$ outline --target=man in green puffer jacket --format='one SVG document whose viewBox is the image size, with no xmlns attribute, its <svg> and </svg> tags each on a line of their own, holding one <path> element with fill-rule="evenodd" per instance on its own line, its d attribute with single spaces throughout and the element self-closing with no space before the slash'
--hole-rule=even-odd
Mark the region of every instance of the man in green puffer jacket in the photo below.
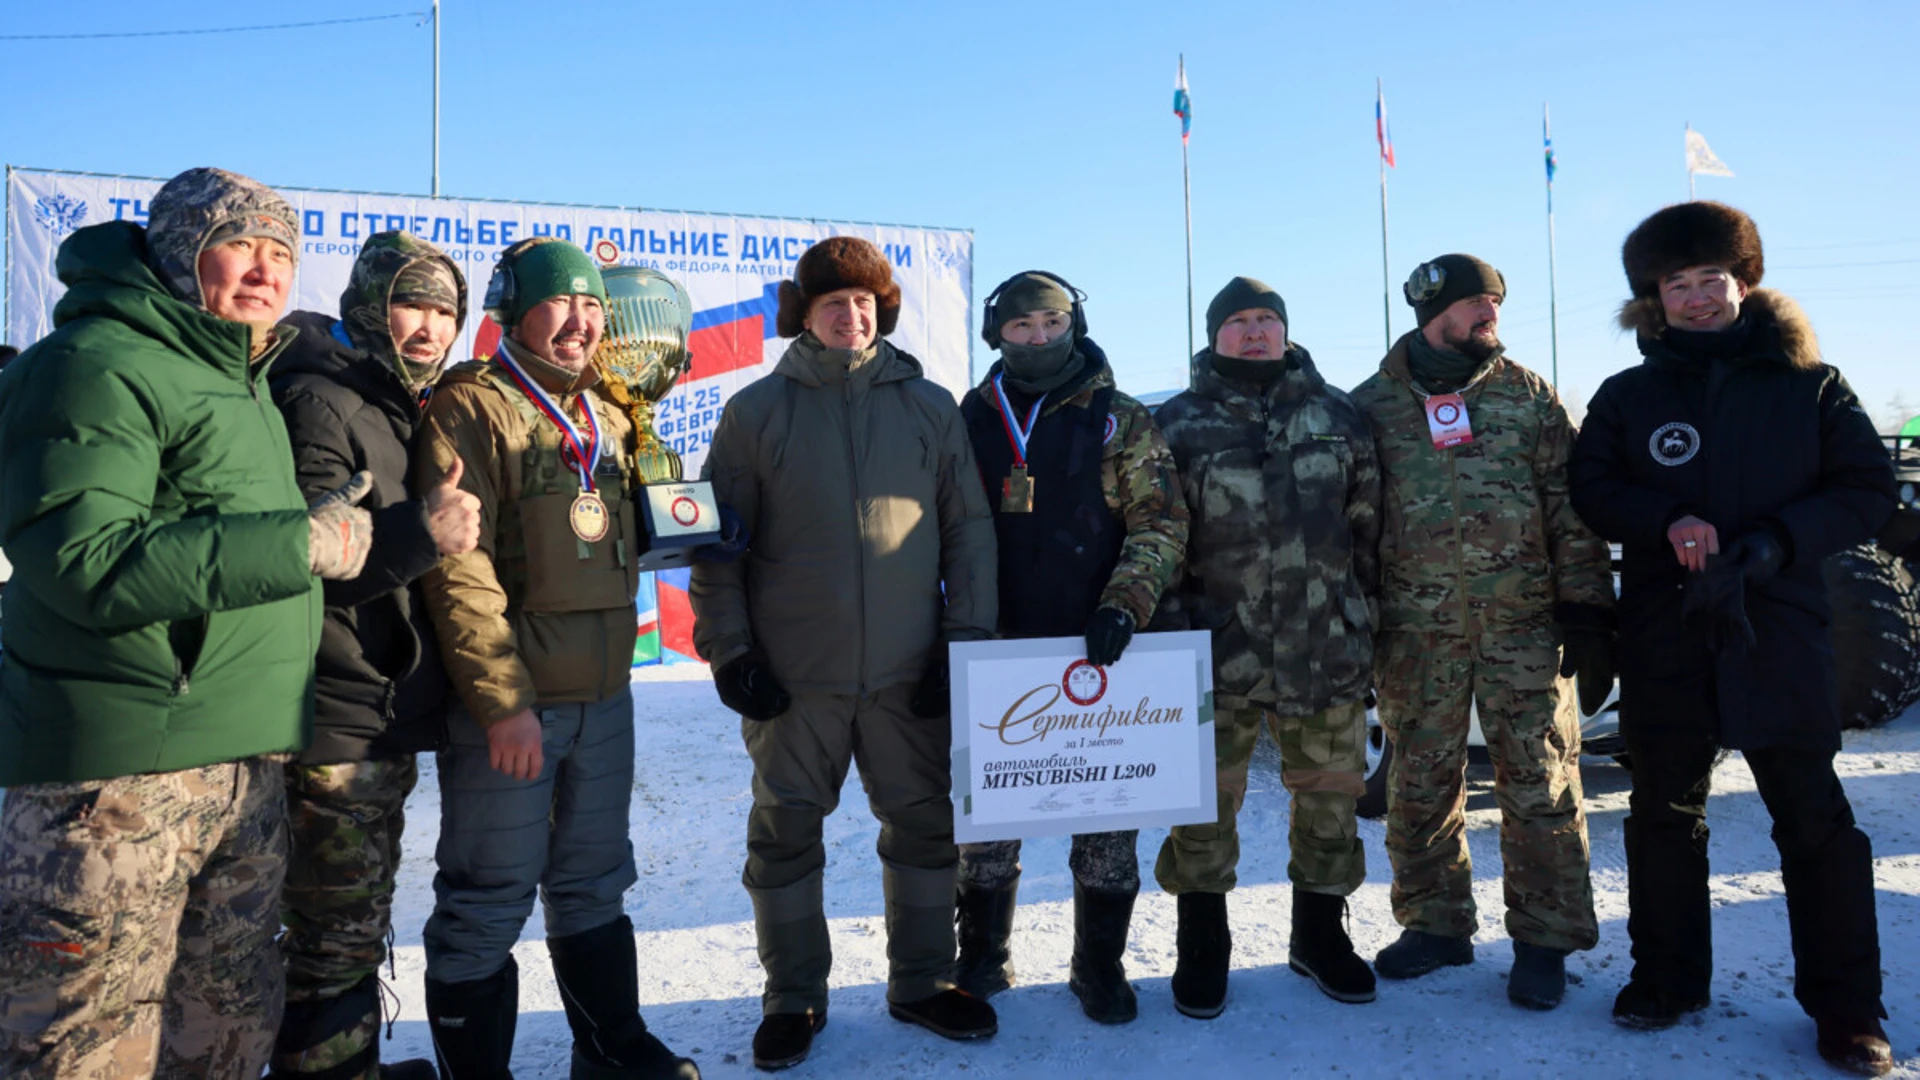
<svg viewBox="0 0 1920 1080">
<path fill-rule="evenodd" d="M 269 1058 L 284 982 L 274 937 L 287 845 L 282 763 L 309 738 L 321 594 L 315 577 L 352 578 L 366 559 L 371 519 L 352 505 L 368 488 L 364 475 L 308 508 L 296 482 L 287 433 L 265 385 L 267 367 L 290 337 L 273 329 L 286 304 L 299 241 L 294 211 L 277 193 L 245 177 L 202 167 L 173 178 L 152 199 L 148 227 L 120 221 L 80 229 L 61 245 L 56 268 L 68 291 L 55 309 L 56 331 L 13 364 L 0 388 L 0 536 L 18 571 L 7 594 L 0 672 L 0 786 L 10 787 L 0 818 L 0 1075 L 12 1077 L 257 1076 Z"/>
</svg>

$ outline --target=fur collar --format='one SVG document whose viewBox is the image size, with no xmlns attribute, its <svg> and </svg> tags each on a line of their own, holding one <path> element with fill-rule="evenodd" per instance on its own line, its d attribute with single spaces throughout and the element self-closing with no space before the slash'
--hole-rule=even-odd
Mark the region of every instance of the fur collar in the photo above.
<svg viewBox="0 0 1920 1080">
<path fill-rule="evenodd" d="M 1742 306 L 1743 311 L 1761 325 L 1771 325 L 1776 328 L 1782 350 L 1790 364 L 1797 369 L 1813 369 L 1822 364 L 1817 338 L 1806 315 L 1796 302 L 1784 294 L 1770 289 L 1757 288 L 1750 291 Z M 1645 297 L 1628 301 L 1621 309 L 1618 318 L 1620 327 L 1645 338 L 1657 339 L 1667 328 L 1663 307 L 1658 297 Z"/>
</svg>

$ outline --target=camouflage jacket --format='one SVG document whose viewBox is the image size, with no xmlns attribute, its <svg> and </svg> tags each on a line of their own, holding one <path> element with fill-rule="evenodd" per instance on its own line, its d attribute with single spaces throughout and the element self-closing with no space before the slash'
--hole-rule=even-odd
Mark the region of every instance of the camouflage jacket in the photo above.
<svg viewBox="0 0 1920 1080">
<path fill-rule="evenodd" d="M 1103 445 L 1100 466 L 1100 485 L 1106 510 L 1121 523 L 1124 535 L 1116 566 L 1104 586 L 1097 606 L 1118 608 L 1131 614 L 1137 628 L 1149 626 L 1161 597 L 1175 579 L 1187 549 L 1190 515 L 1180 492 L 1173 458 L 1146 405 L 1115 389 L 1108 410 L 1111 433 Z M 1075 389 L 1043 408 L 1040 424 L 1068 409 L 1088 409 L 1100 391 L 1116 386 L 1109 367 L 1100 353 L 1100 370 Z M 973 406 L 997 412 L 992 379 L 999 370 L 998 363 L 962 403 L 963 413 Z M 990 502 L 1000 499 L 998 479 L 983 477 Z"/>
<path fill-rule="evenodd" d="M 1569 500 L 1568 463 L 1576 431 L 1553 388 L 1531 371 L 1503 357 L 1481 368 L 1463 390 L 1473 440 L 1447 449 L 1435 448 L 1425 413 L 1426 394 L 1410 379 L 1407 335 L 1395 344 L 1376 373 L 1351 392 L 1372 428 L 1384 477 L 1384 519 L 1380 545 L 1382 630 L 1475 635 L 1487 629 L 1551 628 L 1557 602 L 1612 607 L 1614 600 L 1608 548 L 1576 515 Z"/>
<path fill-rule="evenodd" d="M 1180 471 L 1192 521 L 1186 573 L 1167 603 L 1167 616 L 1157 627 L 1213 630 L 1216 704 L 1233 709 L 1258 705 L 1295 717 L 1364 697 L 1372 679 L 1372 605 L 1377 585 L 1380 479 L 1372 439 L 1362 415 L 1345 393 L 1326 385 L 1304 348 L 1290 347 L 1290 369 L 1264 391 L 1216 373 L 1207 350 L 1192 389 L 1167 401 L 1155 415 Z"/>
</svg>

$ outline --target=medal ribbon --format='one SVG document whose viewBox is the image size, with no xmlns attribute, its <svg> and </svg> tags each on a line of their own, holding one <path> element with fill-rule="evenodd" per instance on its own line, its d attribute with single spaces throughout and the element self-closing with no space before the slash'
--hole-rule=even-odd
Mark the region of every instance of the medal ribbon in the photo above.
<svg viewBox="0 0 1920 1080">
<path fill-rule="evenodd" d="M 1027 464 L 1027 448 L 1031 434 L 1038 421 L 1044 401 L 1044 395 L 1034 403 L 1023 427 L 1014 418 L 1014 410 L 1002 384 L 1002 376 L 995 375 L 994 384 L 998 401 L 998 411 L 1014 454 L 1016 467 L 1025 468 Z"/>
<path fill-rule="evenodd" d="M 593 474 L 601 454 L 601 429 L 590 401 L 582 402 L 587 421 L 588 433 L 584 438 L 566 413 L 512 358 L 503 342 L 495 357 L 515 384 L 534 405 L 560 428 L 563 437 L 574 456 L 574 463 L 583 492 L 595 492 Z"/>
</svg>

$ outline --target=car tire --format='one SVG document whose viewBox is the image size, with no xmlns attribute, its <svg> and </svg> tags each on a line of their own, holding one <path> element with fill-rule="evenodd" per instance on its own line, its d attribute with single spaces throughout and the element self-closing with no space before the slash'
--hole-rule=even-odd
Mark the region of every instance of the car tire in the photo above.
<svg viewBox="0 0 1920 1080">
<path fill-rule="evenodd" d="M 1920 588 L 1903 562 L 1873 545 L 1845 550 L 1829 558 L 1823 566 L 1832 612 L 1831 633 L 1839 695 L 1841 724 L 1846 728 L 1869 728 L 1899 715 L 1920 696 Z"/>
<path fill-rule="evenodd" d="M 1387 776 L 1393 753 L 1393 746 L 1378 718 L 1377 708 L 1369 708 L 1367 712 L 1365 769 L 1364 774 L 1365 792 L 1356 802 L 1356 815 L 1369 820 L 1383 818 L 1387 811 Z"/>
</svg>

